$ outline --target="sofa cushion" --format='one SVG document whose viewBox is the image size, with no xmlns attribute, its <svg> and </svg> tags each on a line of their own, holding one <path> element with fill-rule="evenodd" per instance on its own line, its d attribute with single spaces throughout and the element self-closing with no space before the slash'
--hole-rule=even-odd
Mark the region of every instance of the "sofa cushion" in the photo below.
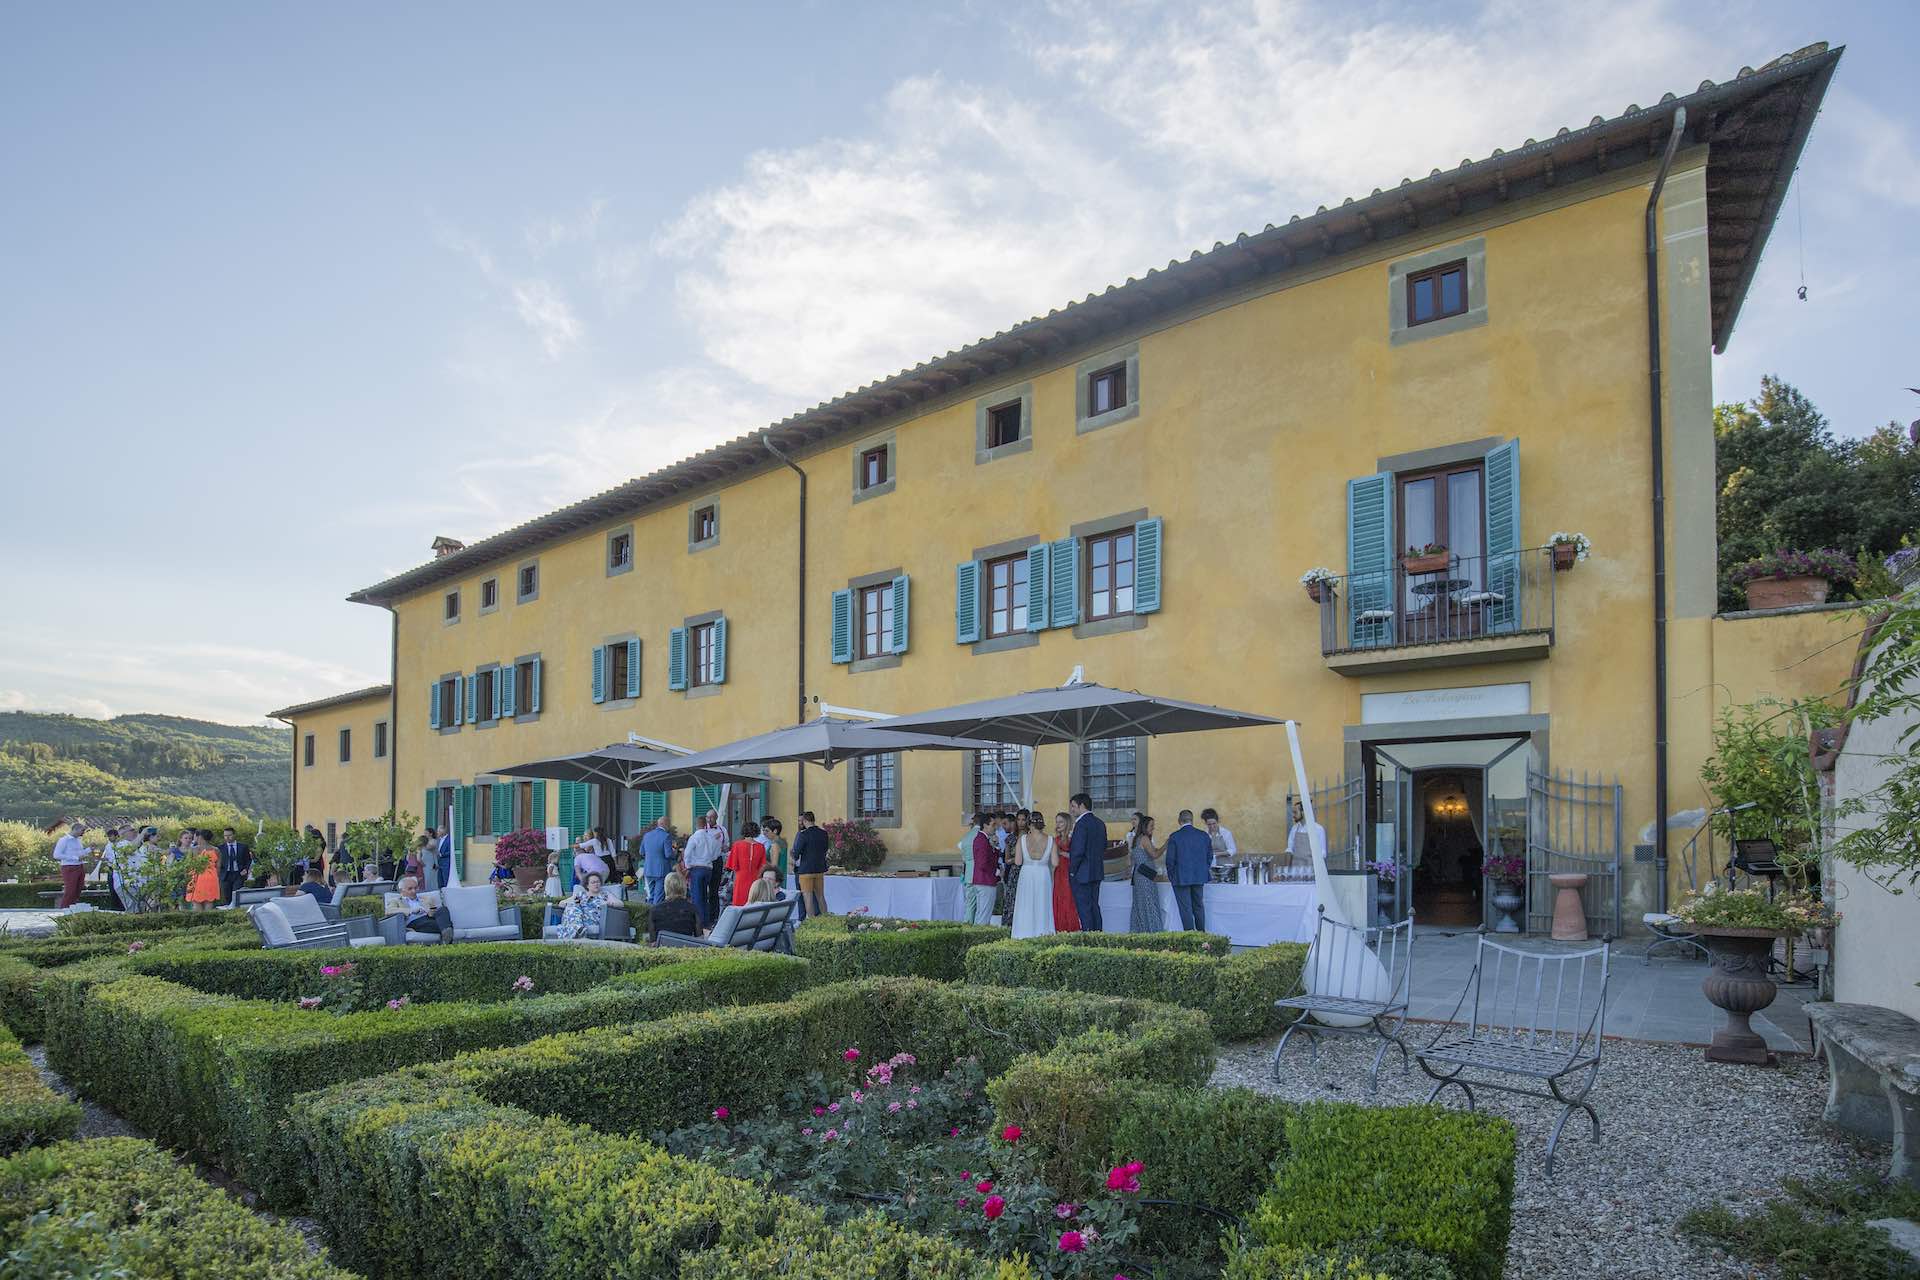
<svg viewBox="0 0 1920 1280">
<path fill-rule="evenodd" d="M 463 929 L 455 928 L 455 940 L 472 942 L 485 941 L 504 941 L 519 940 L 522 935 L 518 924 L 499 924 L 496 916 L 495 923 L 489 926 Z"/>
<path fill-rule="evenodd" d="M 429 933 L 408 929 L 402 934 L 406 945 L 416 945 L 439 944 L 442 940 L 439 932 Z"/>
<path fill-rule="evenodd" d="M 722 912 L 706 940 L 716 946 L 727 946 L 739 919 L 741 908 L 729 905 Z"/>
<path fill-rule="evenodd" d="M 376 946 L 384 946 L 386 940 L 379 935 L 354 936 L 349 939 L 349 945 L 353 947 Z"/>
<path fill-rule="evenodd" d="M 500 924 L 496 889 L 491 885 L 453 886 L 442 891 L 442 898 L 455 930 L 464 931 L 495 927 Z"/>
<path fill-rule="evenodd" d="M 268 947 L 292 946 L 297 939 L 291 925 L 276 903 L 259 903 L 247 910 Z"/>
<path fill-rule="evenodd" d="M 299 892 L 292 895 L 284 896 L 271 904 L 279 910 L 290 924 L 296 926 L 319 925 L 329 923 L 315 897 L 304 892 Z"/>
</svg>

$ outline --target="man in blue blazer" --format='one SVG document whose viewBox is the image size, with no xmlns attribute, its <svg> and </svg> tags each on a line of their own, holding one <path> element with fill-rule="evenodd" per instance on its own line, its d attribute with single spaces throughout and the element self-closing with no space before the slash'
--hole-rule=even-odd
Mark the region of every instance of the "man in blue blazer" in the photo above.
<svg viewBox="0 0 1920 1280">
<path fill-rule="evenodd" d="M 1091 797 L 1083 792 L 1071 796 L 1069 809 L 1073 824 L 1070 831 L 1068 871 L 1072 894 L 1083 932 L 1103 932 L 1103 924 L 1099 897 L 1108 841 L 1106 825 L 1091 810 Z"/>
<path fill-rule="evenodd" d="M 1183 931 L 1205 930 L 1203 889 L 1209 880 L 1212 855 L 1210 835 L 1193 827 L 1193 811 L 1184 808 L 1179 814 L 1179 825 L 1167 838 L 1168 873 Z"/>
</svg>

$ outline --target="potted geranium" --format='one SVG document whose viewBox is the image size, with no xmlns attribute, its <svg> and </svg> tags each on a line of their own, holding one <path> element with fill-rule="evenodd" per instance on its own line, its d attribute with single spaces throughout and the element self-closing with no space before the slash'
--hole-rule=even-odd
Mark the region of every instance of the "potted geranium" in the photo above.
<svg viewBox="0 0 1920 1280">
<path fill-rule="evenodd" d="M 1809 552 L 1780 550 L 1739 565 L 1730 572 L 1731 581 L 1744 586 L 1749 608 L 1757 610 L 1823 603 L 1827 600 L 1832 584 L 1837 581 L 1851 581 L 1858 571 L 1855 562 L 1843 552 L 1830 548 Z"/>
<path fill-rule="evenodd" d="M 1523 887 L 1526 873 L 1525 857 L 1517 854 L 1503 853 L 1485 858 L 1482 865 L 1483 874 L 1493 885 L 1488 899 L 1499 914 L 1493 927 L 1493 932 L 1512 933 L 1522 932 L 1514 914 L 1524 904 Z"/>
<path fill-rule="evenodd" d="M 517 890 L 528 892 L 540 888 L 547 875 L 549 852 L 544 831 L 536 829 L 523 829 L 502 834 L 495 842 L 495 864 L 512 872 Z"/>
<path fill-rule="evenodd" d="M 1311 600 L 1318 605 L 1333 596 L 1336 576 L 1331 569 L 1324 567 L 1313 567 L 1302 575 L 1300 580 Z"/>
<path fill-rule="evenodd" d="M 1716 1031 L 1706 1053 L 1707 1060 L 1768 1066 L 1774 1059 L 1763 1038 L 1750 1027 L 1750 1016 L 1773 1003 L 1778 989 L 1767 973 L 1767 962 L 1777 941 L 1814 929 L 1830 927 L 1837 918 L 1826 904 L 1806 893 L 1788 892 L 1770 898 L 1763 888 L 1729 889 L 1715 881 L 1677 906 L 1671 913 L 1700 939 L 1710 954 L 1710 969 L 1701 987 L 1709 1002 L 1726 1012 L 1726 1023 Z"/>
<path fill-rule="evenodd" d="M 1403 570 L 1409 574 L 1420 574 L 1440 572 L 1450 567 L 1451 557 L 1447 544 L 1429 543 L 1422 547 L 1408 547 L 1401 560 Z"/>
<path fill-rule="evenodd" d="M 1583 532 L 1554 532 L 1549 540 L 1553 561 L 1553 567 L 1556 572 L 1570 570 L 1577 561 L 1583 561 L 1588 558 L 1592 542 Z"/>
<path fill-rule="evenodd" d="M 883 839 L 869 822 L 862 820 L 831 820 L 821 824 L 829 842 L 828 861 L 833 868 L 851 871 L 869 870 L 879 865 L 887 855 L 887 848 Z"/>
</svg>

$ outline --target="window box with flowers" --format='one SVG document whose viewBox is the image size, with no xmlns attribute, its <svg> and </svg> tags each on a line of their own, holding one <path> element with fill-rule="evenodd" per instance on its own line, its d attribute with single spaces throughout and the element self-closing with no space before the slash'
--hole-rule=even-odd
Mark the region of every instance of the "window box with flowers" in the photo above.
<svg viewBox="0 0 1920 1280">
<path fill-rule="evenodd" d="M 1553 533 L 1549 540 L 1553 561 L 1553 568 L 1557 573 L 1571 569 L 1576 562 L 1588 559 L 1591 548 L 1591 541 L 1583 532 L 1561 532 Z"/>
<path fill-rule="evenodd" d="M 1317 604 L 1333 599 L 1337 577 L 1330 568 L 1318 566 L 1310 569 L 1300 577 L 1300 581 L 1312 601 Z"/>
<path fill-rule="evenodd" d="M 1424 574 L 1443 572 L 1451 566 L 1452 560 L 1449 549 L 1445 544 L 1430 543 L 1422 547 L 1408 547 L 1401 559 L 1402 569 L 1409 574 Z"/>
<path fill-rule="evenodd" d="M 1853 559 L 1838 550 L 1822 549 L 1810 552 L 1783 550 L 1747 562 L 1734 568 L 1730 575 L 1732 582 L 1744 586 L 1749 609 L 1759 610 L 1825 603 L 1833 583 L 1852 580 L 1858 571 Z"/>
</svg>

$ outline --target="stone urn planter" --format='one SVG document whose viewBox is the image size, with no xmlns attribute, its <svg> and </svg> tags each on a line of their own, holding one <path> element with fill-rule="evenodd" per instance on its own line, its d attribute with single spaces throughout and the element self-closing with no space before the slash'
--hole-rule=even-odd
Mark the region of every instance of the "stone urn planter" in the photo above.
<svg viewBox="0 0 1920 1280">
<path fill-rule="evenodd" d="M 1832 587 L 1828 579 L 1807 575 L 1785 577 L 1766 577 L 1756 578 L 1746 583 L 1745 590 L 1749 610 L 1760 610 L 1825 603 Z"/>
<path fill-rule="evenodd" d="M 1750 1025 L 1750 1016 L 1773 1004 L 1778 988 L 1767 975 L 1767 964 L 1776 940 L 1789 936 L 1786 931 L 1758 928 L 1698 926 L 1693 930 L 1709 951 L 1710 967 L 1701 987 L 1709 1002 L 1726 1013 L 1725 1024 L 1716 1032 L 1705 1052 L 1706 1060 L 1751 1065 L 1773 1065 L 1775 1058 L 1763 1039 Z"/>
<path fill-rule="evenodd" d="M 1523 931 L 1514 914 L 1524 905 L 1524 898 L 1519 885 L 1511 881 L 1494 881 L 1489 901 L 1498 914 L 1492 931 L 1496 933 L 1518 933 Z"/>
</svg>

